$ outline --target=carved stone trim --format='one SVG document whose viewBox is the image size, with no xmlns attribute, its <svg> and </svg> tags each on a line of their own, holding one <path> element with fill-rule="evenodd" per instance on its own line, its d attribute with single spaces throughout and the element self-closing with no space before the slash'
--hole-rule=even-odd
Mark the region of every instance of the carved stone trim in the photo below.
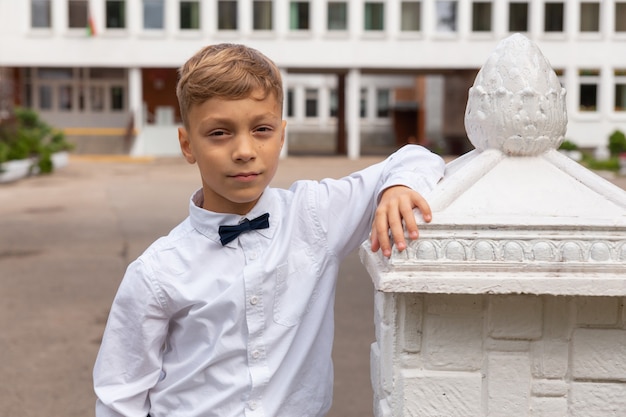
<svg viewBox="0 0 626 417">
<path fill-rule="evenodd" d="M 487 262 L 520 263 L 626 263 L 626 240 L 622 238 L 610 239 L 578 239 L 570 237 L 565 237 L 561 239 L 521 238 L 514 239 L 482 238 L 477 239 L 463 238 L 456 238 L 434 239 L 424 238 L 411 242 L 405 255 L 395 252 L 393 258 L 397 257 L 401 260 L 419 263 L 425 262 L 468 263 L 478 262 L 483 263 Z"/>
</svg>

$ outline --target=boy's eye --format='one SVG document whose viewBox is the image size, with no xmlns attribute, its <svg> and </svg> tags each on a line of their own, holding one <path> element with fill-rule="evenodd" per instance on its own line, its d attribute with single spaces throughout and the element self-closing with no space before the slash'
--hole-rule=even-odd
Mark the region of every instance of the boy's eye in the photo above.
<svg viewBox="0 0 626 417">
<path fill-rule="evenodd" d="M 272 128 L 268 126 L 261 126 L 256 129 L 256 131 L 261 133 L 270 132 L 272 131 Z"/>
</svg>

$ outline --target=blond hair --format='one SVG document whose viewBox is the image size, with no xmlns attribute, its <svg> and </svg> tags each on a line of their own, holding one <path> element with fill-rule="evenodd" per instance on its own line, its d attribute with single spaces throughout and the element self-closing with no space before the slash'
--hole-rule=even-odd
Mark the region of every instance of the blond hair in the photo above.
<svg viewBox="0 0 626 417">
<path fill-rule="evenodd" d="M 188 114 L 191 107 L 214 97 L 225 99 L 240 99 L 249 97 L 252 92 L 259 89 L 264 93 L 264 98 L 273 93 L 282 110 L 283 96 L 283 89 L 280 71 L 272 61 L 257 50 L 243 45 L 223 43 L 205 47 L 192 56 L 178 71 L 178 81 L 176 91 L 183 123 L 188 127 Z"/>
</svg>

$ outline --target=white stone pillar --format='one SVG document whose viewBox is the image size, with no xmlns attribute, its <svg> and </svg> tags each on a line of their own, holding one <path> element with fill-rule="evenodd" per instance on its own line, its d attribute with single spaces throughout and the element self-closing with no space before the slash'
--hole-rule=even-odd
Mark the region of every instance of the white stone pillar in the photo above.
<svg viewBox="0 0 626 417">
<path fill-rule="evenodd" d="M 347 138 L 347 155 L 349 159 L 358 159 L 360 155 L 360 116 L 359 118 L 360 102 L 361 74 L 360 69 L 350 69 L 347 76 L 346 85 L 346 104 Z"/>
<path fill-rule="evenodd" d="M 469 93 L 465 122 L 468 136 L 476 149 L 449 163 L 442 181 L 427 196 L 434 218 L 428 225 L 417 215 L 421 238 L 410 242 L 404 252 L 393 251 L 389 260 L 373 252 L 366 241 L 359 252 L 376 288 L 375 305 L 376 342 L 372 345 L 371 358 L 375 417 L 449 416 L 499 417 L 544 415 L 602 417 L 626 411 L 626 335 L 624 305 L 626 294 L 626 192 L 557 151 L 566 131 L 565 92 L 540 50 L 522 35 L 514 35 L 502 41 L 480 71 Z"/>
</svg>

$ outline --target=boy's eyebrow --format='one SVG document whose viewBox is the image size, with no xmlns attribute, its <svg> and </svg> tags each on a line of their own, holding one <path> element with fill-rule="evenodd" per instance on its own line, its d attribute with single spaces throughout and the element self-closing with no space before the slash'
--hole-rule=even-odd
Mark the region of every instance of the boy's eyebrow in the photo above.
<svg viewBox="0 0 626 417">
<path fill-rule="evenodd" d="M 201 126 L 207 123 L 227 123 L 232 122 L 232 119 L 227 117 L 211 116 L 209 115 L 198 122 Z M 267 119 L 282 119 L 282 115 L 272 112 L 267 112 L 265 113 L 261 114 L 251 117 L 254 122 Z"/>
</svg>

